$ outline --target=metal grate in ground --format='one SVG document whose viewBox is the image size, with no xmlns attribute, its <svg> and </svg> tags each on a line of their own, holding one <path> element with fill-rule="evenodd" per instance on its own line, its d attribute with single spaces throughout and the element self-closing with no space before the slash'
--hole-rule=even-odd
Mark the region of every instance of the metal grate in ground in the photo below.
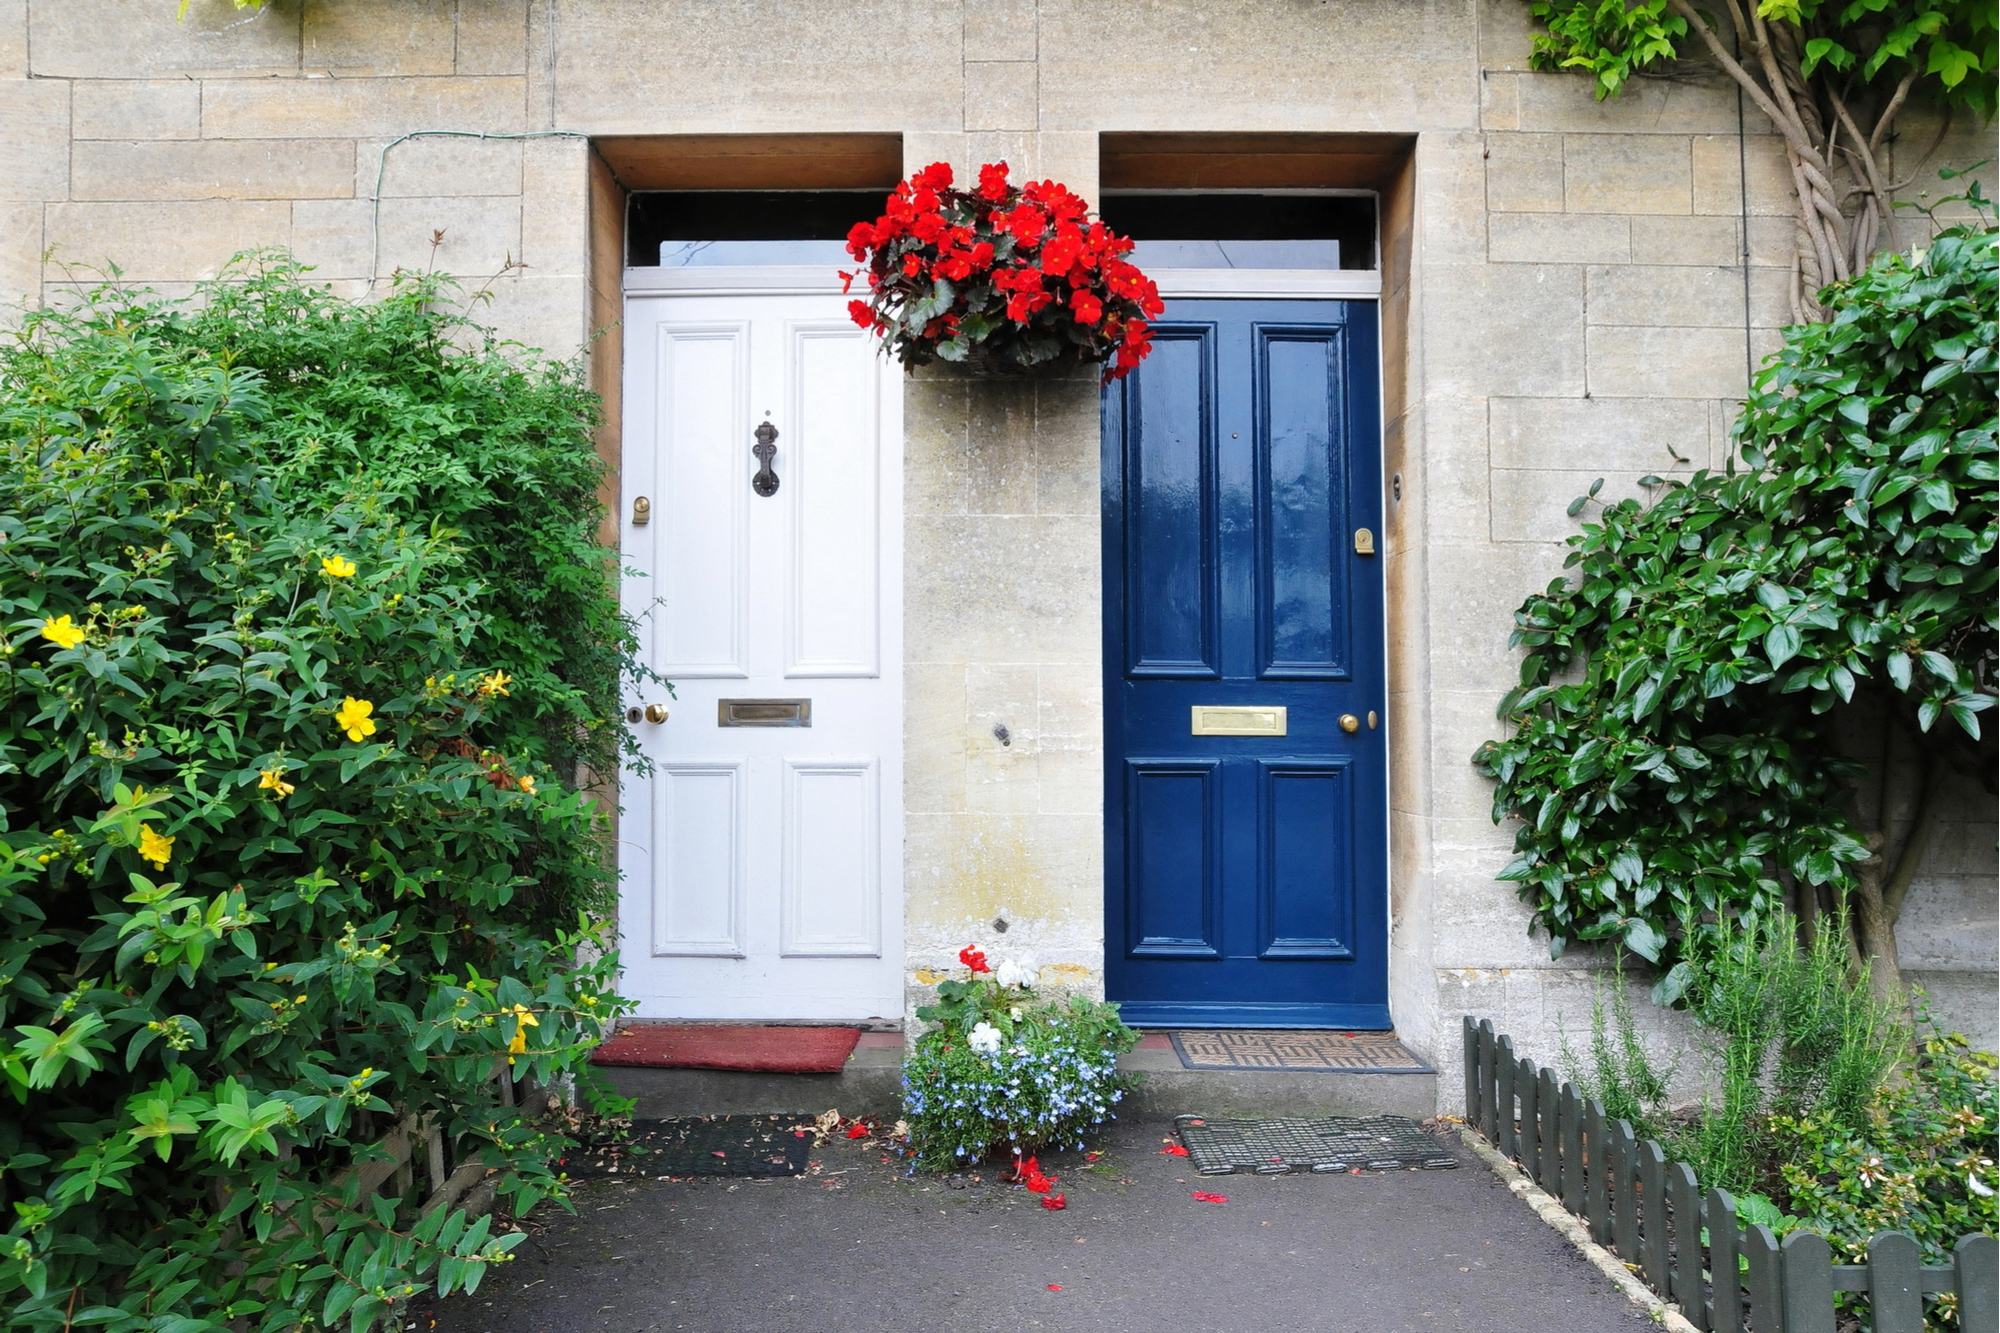
<svg viewBox="0 0 2000 1333">
<path fill-rule="evenodd" d="M 1453 1169 L 1458 1159 L 1413 1121 L 1399 1115 L 1363 1117 L 1284 1117 L 1265 1119 L 1229 1119 L 1177 1116 L 1176 1129 L 1198 1172 L 1203 1176 L 1236 1173 L 1274 1174 L 1346 1172 L 1350 1170 Z"/>
</svg>

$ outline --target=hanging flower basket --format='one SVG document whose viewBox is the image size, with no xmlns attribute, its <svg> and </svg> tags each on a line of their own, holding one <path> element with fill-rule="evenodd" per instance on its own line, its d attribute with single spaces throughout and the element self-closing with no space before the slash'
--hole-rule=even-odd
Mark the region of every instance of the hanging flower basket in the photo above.
<svg viewBox="0 0 2000 1333">
<path fill-rule="evenodd" d="M 1106 363 L 1105 383 L 1127 375 L 1150 351 L 1150 321 L 1164 309 L 1155 284 L 1125 259 L 1134 242 L 1089 217 L 1085 201 L 1052 180 L 1014 186 L 1004 162 L 981 166 L 977 191 L 954 189 L 951 167 L 938 162 L 898 184 L 878 221 L 857 223 L 848 236 L 848 251 L 865 267 L 842 276 L 849 290 L 857 277 L 865 278 L 871 297 L 849 303 L 856 324 L 875 331 L 906 368 L 944 360 L 986 375 L 1047 375 L 1085 363 Z"/>
</svg>

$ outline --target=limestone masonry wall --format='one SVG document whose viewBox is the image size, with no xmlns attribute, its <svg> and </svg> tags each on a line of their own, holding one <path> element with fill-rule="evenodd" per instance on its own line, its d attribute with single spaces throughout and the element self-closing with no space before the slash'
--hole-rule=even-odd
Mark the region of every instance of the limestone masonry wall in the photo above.
<svg viewBox="0 0 2000 1333">
<path fill-rule="evenodd" d="M 1406 342 L 1385 356 L 1406 409 L 1387 425 L 1388 469 L 1405 484 L 1386 531 L 1391 643 L 1393 1006 L 1399 1027 L 1455 1087 L 1457 1015 L 1489 1014 L 1535 1058 L 1552 1059 L 1556 1019 L 1587 1024 L 1596 957 L 1579 951 L 1554 964 L 1498 871 L 1511 837 L 1489 820 L 1490 788 L 1468 765 L 1516 668 L 1506 644 L 1512 608 L 1560 569 L 1569 501 L 1602 475 L 1609 500 L 1633 491 L 1638 477 L 1721 465 L 1748 362 L 1773 350 L 1792 307 L 1790 182 L 1771 128 L 1723 82 L 1696 71 L 1638 82 L 1616 102 L 1593 102 L 1586 80 L 1529 71 L 1526 8 L 1512 0 L 753 0 L 278 0 L 259 11 L 199 0 L 176 22 L 176 0 L 0 0 L 0 304 L 62 301 L 109 263 L 131 281 L 178 293 L 248 246 L 285 245 L 345 294 L 376 292 L 397 268 L 444 268 L 491 301 L 484 317 L 508 336 L 567 356 L 592 333 L 590 135 L 899 131 L 909 165 L 1001 159 L 1096 195 L 1099 134 L 1117 131 L 1387 131 L 1415 135 Z M 969 937 L 1005 952 L 1033 948 L 1053 981 L 1101 987 L 1102 902 L 1097 390 L 1090 379 L 1016 386 L 919 375 L 907 387 L 907 934 L 912 1003 Z M 1931 851 L 1902 929 L 1904 960 L 1953 1022 L 1995 1042 L 1995 802 L 1968 786 Z M 1934 161 L 1959 167 L 1992 155 L 1991 129 L 1965 120 L 1946 133 Z M 1909 175 L 1937 125 L 1913 114 L 1901 132 L 1894 171 Z"/>
</svg>

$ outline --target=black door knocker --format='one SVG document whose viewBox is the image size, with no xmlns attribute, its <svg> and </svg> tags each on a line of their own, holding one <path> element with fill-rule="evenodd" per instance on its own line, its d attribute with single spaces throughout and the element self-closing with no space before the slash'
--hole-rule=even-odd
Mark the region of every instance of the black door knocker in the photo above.
<svg viewBox="0 0 2000 1333">
<path fill-rule="evenodd" d="M 752 480 L 753 489 L 760 497 L 769 498 L 779 489 L 779 479 L 771 465 L 776 452 L 775 441 L 779 433 L 769 421 L 765 421 L 754 432 L 756 443 L 751 450 L 761 465 Z"/>
</svg>

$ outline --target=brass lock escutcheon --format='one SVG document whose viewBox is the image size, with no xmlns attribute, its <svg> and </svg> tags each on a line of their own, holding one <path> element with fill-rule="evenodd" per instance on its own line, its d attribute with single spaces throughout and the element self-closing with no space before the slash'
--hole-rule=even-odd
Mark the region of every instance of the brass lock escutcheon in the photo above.
<svg viewBox="0 0 2000 1333">
<path fill-rule="evenodd" d="M 1371 556 L 1376 553 L 1374 533 L 1366 527 L 1355 529 L 1353 546 L 1355 554 Z"/>
<path fill-rule="evenodd" d="M 650 522 L 651 504 L 650 499 L 645 496 L 638 496 L 633 503 L 631 513 L 631 525 L 636 526 L 645 526 Z"/>
</svg>

